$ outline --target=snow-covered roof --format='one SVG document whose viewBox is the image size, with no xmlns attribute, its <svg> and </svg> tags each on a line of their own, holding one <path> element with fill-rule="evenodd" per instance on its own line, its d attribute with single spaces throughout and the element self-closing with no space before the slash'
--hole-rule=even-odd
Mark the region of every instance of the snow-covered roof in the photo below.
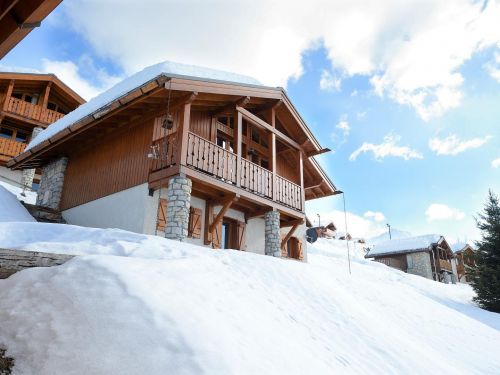
<svg viewBox="0 0 500 375">
<path fill-rule="evenodd" d="M 463 250 L 467 247 L 470 247 L 473 251 L 474 249 L 474 247 L 468 243 L 464 242 L 459 242 L 455 243 L 450 245 L 450 246 L 454 254 Z"/>
<path fill-rule="evenodd" d="M 395 239 L 387 241 L 374 245 L 366 255 L 366 257 L 372 257 L 381 255 L 401 253 L 406 253 L 420 251 L 418 250 L 424 251 L 428 249 L 432 246 L 441 242 L 445 238 L 438 234 L 429 234 L 420 236 L 404 238 Z"/>
<path fill-rule="evenodd" d="M 114 101 L 146 83 L 151 81 L 162 75 L 174 78 L 185 78 L 198 80 L 223 82 L 254 86 L 265 87 L 260 82 L 253 78 L 248 76 L 213 69 L 166 61 L 148 67 L 134 74 L 120 82 L 111 88 L 82 105 L 59 120 L 52 124 L 46 129 L 37 135 L 37 137 L 30 142 L 25 151 L 30 149 L 41 143 L 87 116 L 99 110 Z"/>
</svg>

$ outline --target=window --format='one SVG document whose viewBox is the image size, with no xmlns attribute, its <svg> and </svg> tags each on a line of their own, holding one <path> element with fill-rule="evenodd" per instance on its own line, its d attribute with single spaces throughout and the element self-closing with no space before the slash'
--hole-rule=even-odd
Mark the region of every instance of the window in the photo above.
<svg viewBox="0 0 500 375">
<path fill-rule="evenodd" d="M 55 110 L 54 111 L 57 109 L 57 105 L 52 102 L 48 102 L 47 105 L 47 109 L 51 110 Z"/>
<path fill-rule="evenodd" d="M 28 134 L 18 130 L 16 133 L 16 137 L 15 139 L 16 141 L 26 143 L 28 139 Z"/>
<path fill-rule="evenodd" d="M 14 132 L 13 130 L 8 128 L 3 127 L 1 128 L 0 129 L 0 137 L 3 138 L 8 139 L 12 139 L 14 134 Z"/>
<path fill-rule="evenodd" d="M 22 99 L 23 95 L 22 93 L 13 93 L 12 96 L 13 97 L 17 99 Z"/>
</svg>

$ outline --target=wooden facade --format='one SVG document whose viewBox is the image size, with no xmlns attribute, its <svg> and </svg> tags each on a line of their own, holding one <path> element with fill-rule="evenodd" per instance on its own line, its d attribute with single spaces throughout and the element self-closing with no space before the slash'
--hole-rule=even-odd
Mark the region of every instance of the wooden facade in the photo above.
<svg viewBox="0 0 500 375">
<path fill-rule="evenodd" d="M 469 245 L 465 245 L 464 247 L 455 253 L 456 268 L 458 280 L 461 282 L 469 282 L 469 278 L 468 273 L 476 267 L 475 260 L 475 252 L 473 248 Z"/>
<path fill-rule="evenodd" d="M 7 161 L 23 152 L 30 140 L 32 132 L 35 127 L 45 128 L 85 102 L 82 98 L 53 75 L 47 74 L 12 73 L 0 72 L 0 166 L 5 165 Z"/>
<path fill-rule="evenodd" d="M 0 59 L 2 58 L 36 27 L 39 27 L 44 18 L 54 10 L 63 0 L 2 0 L 0 3 Z"/>
</svg>

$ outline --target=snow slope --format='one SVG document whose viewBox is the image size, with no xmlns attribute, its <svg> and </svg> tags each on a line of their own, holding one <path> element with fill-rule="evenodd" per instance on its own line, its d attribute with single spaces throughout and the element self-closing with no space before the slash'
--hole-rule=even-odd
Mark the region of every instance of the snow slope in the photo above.
<svg viewBox="0 0 500 375">
<path fill-rule="evenodd" d="M 22 190 L 6 183 L 0 182 L 0 226 L 2 222 L 34 222 L 34 219 L 20 202 L 18 198 L 24 198 L 20 196 Z M 28 192 L 26 192 L 29 198 Z"/>
<path fill-rule="evenodd" d="M 346 241 L 320 240 L 309 248 L 308 264 L 237 251 L 217 251 L 155 237 L 138 235 L 116 230 L 99 230 L 51 224 L 32 224 L 41 228 L 33 238 L 48 231 L 52 233 L 31 246 L 49 249 L 52 240 L 56 250 L 66 246 L 79 253 L 116 255 L 88 255 L 77 257 L 60 267 L 29 269 L 0 281 L 0 346 L 8 349 L 7 354 L 15 358 L 14 374 L 230 374 L 425 374 L 429 373 L 498 374 L 500 367 L 500 316 L 480 309 L 471 304 L 472 291 L 468 285 L 446 285 L 397 271 L 380 264 L 363 259 L 360 249 L 351 247 L 352 275 L 347 272 Z M 5 244 L 7 223 L 0 235 L 0 248 Z"/>
</svg>

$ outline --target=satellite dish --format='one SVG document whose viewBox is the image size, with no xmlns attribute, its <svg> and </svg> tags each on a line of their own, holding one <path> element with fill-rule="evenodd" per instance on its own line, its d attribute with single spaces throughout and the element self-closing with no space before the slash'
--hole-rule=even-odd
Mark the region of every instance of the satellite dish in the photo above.
<svg viewBox="0 0 500 375">
<path fill-rule="evenodd" d="M 312 228 L 308 228 L 306 232 L 306 239 L 309 243 L 313 243 L 317 240 L 318 236 L 316 230 Z"/>
</svg>

